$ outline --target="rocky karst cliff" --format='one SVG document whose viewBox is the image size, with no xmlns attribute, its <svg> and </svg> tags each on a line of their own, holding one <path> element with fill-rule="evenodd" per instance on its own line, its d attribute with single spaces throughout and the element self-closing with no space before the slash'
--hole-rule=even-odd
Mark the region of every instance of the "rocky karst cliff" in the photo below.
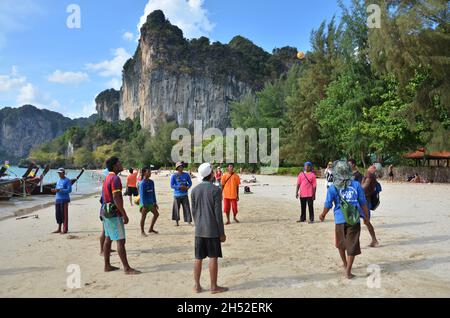
<svg viewBox="0 0 450 318">
<path fill-rule="evenodd" d="M 96 115 L 90 118 L 82 118 L 73 120 L 58 113 L 43 109 L 39 109 L 31 105 L 25 105 L 19 108 L 13 108 L 7 107 L 0 110 L 0 161 L 7 160 L 14 160 L 26 157 L 33 146 L 38 145 L 51 140 L 62 134 L 66 128 L 73 126 L 85 126 L 95 121 Z"/>
<path fill-rule="evenodd" d="M 120 92 L 114 89 L 110 89 L 102 92 L 97 96 L 95 100 L 96 106 L 96 110 L 99 116 L 106 121 L 111 122 L 119 120 Z"/>
<path fill-rule="evenodd" d="M 240 99 L 244 96 L 262 88 L 266 81 L 277 78 L 288 69 L 294 60 L 296 48 L 285 48 L 274 51 L 273 56 L 244 38 L 237 35 L 229 44 L 212 43 L 204 37 L 190 41 L 184 38 L 181 30 L 169 22 L 161 11 L 155 11 L 147 17 L 147 21 L 141 29 L 141 36 L 138 47 L 134 55 L 124 66 L 122 87 L 120 93 L 120 102 L 118 106 L 113 97 L 111 102 L 106 98 L 97 104 L 99 115 L 105 120 L 115 120 L 117 107 L 120 119 L 140 117 L 142 127 L 154 132 L 162 122 L 174 121 L 183 126 L 192 126 L 194 120 L 202 120 L 205 127 L 226 128 L 230 123 L 230 103 Z M 105 95 L 111 96 L 111 92 Z"/>
</svg>

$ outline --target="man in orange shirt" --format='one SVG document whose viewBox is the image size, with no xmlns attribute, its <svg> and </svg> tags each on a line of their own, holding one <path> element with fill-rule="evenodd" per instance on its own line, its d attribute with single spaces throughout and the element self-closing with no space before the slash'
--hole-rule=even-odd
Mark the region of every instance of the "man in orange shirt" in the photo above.
<svg viewBox="0 0 450 318">
<path fill-rule="evenodd" d="M 236 223 L 240 223 L 237 219 L 238 210 L 237 203 L 239 200 L 239 192 L 240 178 L 234 171 L 234 164 L 229 164 L 227 168 L 228 172 L 223 175 L 221 179 L 222 190 L 223 194 L 224 208 L 224 213 L 226 214 L 227 220 L 226 226 L 230 224 L 230 213 L 231 207 L 233 210 L 234 220 Z"/>
<path fill-rule="evenodd" d="M 132 196 L 133 198 L 133 196 L 137 197 L 139 195 L 137 187 L 137 179 L 138 171 L 134 171 L 133 167 L 132 169 L 131 167 L 129 170 L 129 176 L 127 177 L 126 186 L 127 187 L 126 191 L 126 195 L 130 196 L 129 197 L 131 206 L 133 206 Z"/>
</svg>

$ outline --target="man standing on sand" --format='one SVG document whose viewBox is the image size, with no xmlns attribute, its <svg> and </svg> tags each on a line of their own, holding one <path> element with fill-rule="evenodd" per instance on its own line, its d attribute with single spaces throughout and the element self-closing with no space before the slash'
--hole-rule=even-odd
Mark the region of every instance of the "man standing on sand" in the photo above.
<svg viewBox="0 0 450 318">
<path fill-rule="evenodd" d="M 154 181 L 150 179 L 152 173 L 150 168 L 143 168 L 141 174 L 143 180 L 139 183 L 140 203 L 140 211 L 142 215 L 140 224 L 142 236 L 147 236 L 144 229 L 145 222 L 147 214 L 150 212 L 154 215 L 153 216 L 148 234 L 159 234 L 154 228 L 155 223 L 159 216 L 158 208 L 159 209 L 156 199 L 156 195 L 155 190 Z"/>
<path fill-rule="evenodd" d="M 377 169 L 375 165 L 371 165 L 365 174 L 361 184 L 363 189 L 364 189 L 366 200 L 368 203 L 368 213 L 365 213 L 363 217 L 366 225 L 369 231 L 372 241 L 369 247 L 377 247 L 379 244 L 378 240 L 377 240 L 374 228 L 370 221 L 371 215 L 371 211 L 374 207 L 371 206 L 371 201 L 372 203 L 371 197 L 376 193 L 377 189 L 377 181 L 375 173 L 376 173 Z"/>
<path fill-rule="evenodd" d="M 210 258 L 209 265 L 211 288 L 211 294 L 226 292 L 228 288 L 217 286 L 218 270 L 218 258 L 222 258 L 221 243 L 225 242 L 226 240 L 222 214 L 222 194 L 220 189 L 213 184 L 214 174 L 212 167 L 209 163 L 204 163 L 199 167 L 198 171 L 203 181 L 192 191 L 191 196 L 192 205 L 195 224 L 195 254 L 194 277 L 195 284 L 194 293 L 201 293 L 203 290 L 201 286 L 200 281 L 203 260 L 208 257 Z"/>
<path fill-rule="evenodd" d="M 126 181 L 126 195 L 130 197 L 129 198 L 131 206 L 133 206 L 133 196 L 137 197 L 139 195 L 137 187 L 137 180 L 138 170 L 134 171 L 134 170 L 135 169 L 131 168 L 129 170 L 129 174 Z"/>
<path fill-rule="evenodd" d="M 50 190 L 56 194 L 55 203 L 55 208 L 56 220 L 58 225 L 58 229 L 52 233 L 57 234 L 67 234 L 68 230 L 68 208 L 70 201 L 70 194 L 72 190 L 72 185 L 71 180 L 66 177 L 64 168 L 60 168 L 57 170 L 60 179 L 57 181 L 55 189 Z M 64 225 L 62 229 L 60 228 Z"/>
<path fill-rule="evenodd" d="M 365 195 L 360 183 L 353 180 L 353 176 L 351 168 L 347 161 L 338 161 L 333 164 L 333 172 L 334 178 L 333 185 L 328 188 L 323 213 L 319 216 L 322 223 L 330 209 L 334 206 L 335 236 L 336 248 L 338 248 L 340 256 L 343 262 L 343 266 L 345 270 L 345 274 L 348 279 L 352 279 L 354 276 L 352 273 L 352 268 L 355 257 L 361 253 L 360 244 L 359 240 L 361 228 L 359 218 L 356 224 L 351 225 L 346 222 L 341 206 L 341 197 L 350 204 L 362 210 L 367 214 L 368 210 Z"/>
<path fill-rule="evenodd" d="M 312 162 L 306 162 L 304 166 L 305 171 L 303 171 L 298 175 L 296 191 L 296 200 L 300 197 L 301 209 L 301 214 L 300 219 L 297 223 L 302 223 L 306 221 L 306 205 L 308 205 L 309 211 L 309 224 L 314 223 L 314 210 L 313 203 L 315 199 L 316 193 L 317 184 L 315 175 L 312 171 Z"/>
<path fill-rule="evenodd" d="M 105 241 L 103 250 L 105 263 L 104 271 L 109 272 L 118 270 L 118 268 L 111 265 L 110 262 L 110 257 L 112 241 L 117 241 L 117 250 L 120 258 L 123 265 L 125 274 L 130 275 L 140 274 L 140 272 L 130 267 L 127 258 L 125 246 L 125 229 L 124 225 L 128 224 L 129 220 L 126 212 L 123 206 L 122 188 L 122 184 L 118 175 L 123 169 L 122 165 L 118 157 L 111 157 L 105 162 L 109 173 L 103 185 L 102 192 L 103 203 L 101 211 L 105 233 Z"/>
<path fill-rule="evenodd" d="M 192 218 L 189 201 L 188 192 L 192 185 L 190 174 L 183 172 L 184 168 L 184 165 L 181 161 L 176 164 L 176 172 L 172 175 L 170 183 L 171 187 L 174 191 L 174 198 L 172 214 L 172 220 L 176 221 L 176 226 L 179 226 L 180 216 L 180 205 L 183 209 L 184 222 L 190 225 L 192 222 Z"/>
<path fill-rule="evenodd" d="M 229 164 L 227 168 L 227 173 L 224 174 L 221 179 L 221 182 L 223 197 L 224 212 L 227 218 L 227 225 L 231 224 L 230 219 L 230 211 L 232 207 L 235 222 L 239 223 L 237 218 L 238 210 L 239 192 L 240 178 L 234 171 L 234 164 Z"/>
<path fill-rule="evenodd" d="M 351 167 L 354 179 L 356 181 L 360 183 L 362 183 L 363 176 L 359 171 L 356 164 L 356 160 L 354 159 L 349 159 L 348 162 Z"/>
</svg>

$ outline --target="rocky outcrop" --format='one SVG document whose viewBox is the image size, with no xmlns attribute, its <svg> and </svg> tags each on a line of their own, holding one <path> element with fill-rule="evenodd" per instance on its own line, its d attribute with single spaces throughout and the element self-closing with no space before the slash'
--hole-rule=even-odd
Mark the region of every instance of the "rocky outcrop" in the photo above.
<svg viewBox="0 0 450 318">
<path fill-rule="evenodd" d="M 28 155 L 32 147 L 49 141 L 63 134 L 64 130 L 73 126 L 83 126 L 87 125 L 95 120 L 96 116 L 89 118 L 79 119 L 73 120 L 58 113 L 43 109 L 39 109 L 31 105 L 26 105 L 19 108 L 13 108 L 7 107 L 0 110 L 0 161 L 7 160 L 15 161 Z"/>
<path fill-rule="evenodd" d="M 230 125 L 230 102 L 239 100 L 246 94 L 251 94 L 255 91 L 261 89 L 267 80 L 277 78 L 287 70 L 288 64 L 283 62 L 281 54 L 271 55 L 241 36 L 235 37 L 229 44 L 211 43 L 204 37 L 189 41 L 184 38 L 181 30 L 169 22 L 161 11 L 155 11 L 147 17 L 147 21 L 141 29 L 141 37 L 135 55 L 124 65 L 122 86 L 120 96 L 119 119 L 140 117 L 141 126 L 154 133 L 159 124 L 169 121 L 175 121 L 181 126 L 192 127 L 194 120 L 201 119 L 205 127 L 215 127 L 222 130 Z M 103 108 L 99 107 L 102 119 L 111 118 L 116 109 L 110 107 L 109 114 L 105 117 Z M 281 50 L 284 54 L 287 50 Z M 294 55 L 288 58 L 293 59 Z"/>
<path fill-rule="evenodd" d="M 111 122 L 119 120 L 120 93 L 120 92 L 114 89 L 110 89 L 102 92 L 95 98 L 96 108 L 97 112 L 100 118 L 106 121 Z"/>
</svg>

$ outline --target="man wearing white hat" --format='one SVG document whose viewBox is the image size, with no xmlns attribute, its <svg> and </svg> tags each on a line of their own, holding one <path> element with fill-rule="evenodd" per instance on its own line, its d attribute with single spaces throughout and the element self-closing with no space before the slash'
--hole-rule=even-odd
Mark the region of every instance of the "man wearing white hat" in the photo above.
<svg viewBox="0 0 450 318">
<path fill-rule="evenodd" d="M 55 206 L 55 210 L 56 220 L 58 225 L 58 229 L 54 233 L 66 234 L 68 231 L 68 207 L 70 200 L 70 194 L 72 190 L 72 185 L 71 180 L 66 177 L 64 168 L 59 168 L 57 171 L 60 179 L 57 181 L 55 189 L 52 189 L 52 193 L 56 193 Z M 64 225 L 62 229 L 60 228 Z"/>
<path fill-rule="evenodd" d="M 215 294 L 225 292 L 229 289 L 217 285 L 218 270 L 218 258 L 222 258 L 221 243 L 225 242 L 226 238 L 225 233 L 222 212 L 222 193 L 219 187 L 213 185 L 214 177 L 214 172 L 210 163 L 204 163 L 199 167 L 198 172 L 203 180 L 191 193 L 193 216 L 195 223 L 195 254 L 194 277 L 195 283 L 194 292 L 199 293 L 203 291 L 200 283 L 200 279 L 203 259 L 210 257 L 209 265 L 211 285 L 211 293 Z"/>
</svg>

